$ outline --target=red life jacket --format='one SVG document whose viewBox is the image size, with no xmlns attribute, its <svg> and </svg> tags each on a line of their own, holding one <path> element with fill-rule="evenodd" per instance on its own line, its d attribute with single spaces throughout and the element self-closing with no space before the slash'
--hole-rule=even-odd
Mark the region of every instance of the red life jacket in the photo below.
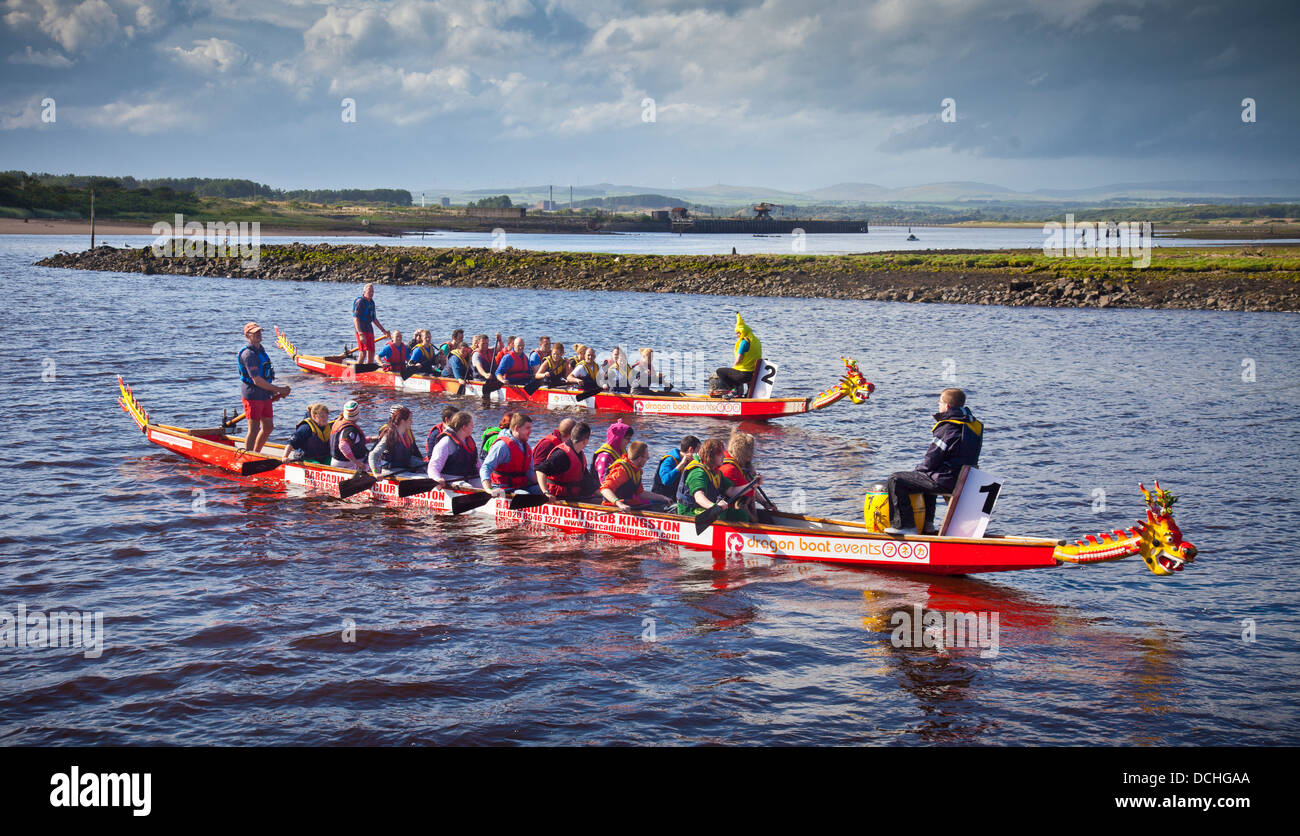
<svg viewBox="0 0 1300 836">
<path fill-rule="evenodd" d="M 386 361 L 384 365 L 385 370 L 401 372 L 404 368 L 409 356 L 408 347 L 404 344 L 390 344 L 390 356 Z"/>
<path fill-rule="evenodd" d="M 557 477 L 552 477 L 543 473 L 543 478 L 546 489 L 560 498 L 578 497 L 582 495 L 582 487 L 586 470 L 585 455 L 575 452 L 569 442 L 559 445 L 558 449 L 564 452 L 570 462 L 567 469 Z"/>
<path fill-rule="evenodd" d="M 528 383 L 532 378 L 527 359 L 523 354 L 511 350 L 505 354 L 511 358 L 511 367 L 504 377 L 507 383 L 519 385 Z"/>
<path fill-rule="evenodd" d="M 437 442 L 438 437 L 444 432 L 444 423 L 440 422 L 431 429 L 426 440 L 426 450 L 427 458 L 431 460 L 433 453 L 433 449 Z"/>
<path fill-rule="evenodd" d="M 532 453 L 535 462 L 541 463 L 546 461 L 555 447 L 560 444 L 563 440 L 559 434 L 558 430 L 554 430 L 545 436 L 534 445 Z"/>
<path fill-rule="evenodd" d="M 448 457 L 442 469 L 444 476 L 455 477 L 466 479 L 471 478 L 477 475 L 477 449 L 472 438 L 467 438 L 463 442 L 448 431 L 444 431 L 438 436 L 450 438 L 455 448 Z M 429 456 L 432 460 L 432 451 Z"/>
<path fill-rule="evenodd" d="M 522 489 L 532 484 L 533 473 L 531 452 L 526 444 L 521 445 L 513 436 L 499 436 L 499 440 L 507 444 L 510 452 L 510 458 L 490 473 L 491 486 L 512 489 Z"/>
<path fill-rule="evenodd" d="M 724 457 L 718 471 L 723 476 L 730 480 L 736 486 L 743 486 L 749 481 L 738 462 L 728 452 Z"/>
</svg>

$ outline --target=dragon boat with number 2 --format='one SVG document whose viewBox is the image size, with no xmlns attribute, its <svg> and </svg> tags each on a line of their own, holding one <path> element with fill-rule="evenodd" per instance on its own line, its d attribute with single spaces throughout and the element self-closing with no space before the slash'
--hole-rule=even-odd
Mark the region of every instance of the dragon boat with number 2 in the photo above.
<svg viewBox="0 0 1300 836">
<path fill-rule="evenodd" d="M 863 403 L 874 390 L 851 359 L 842 358 L 846 371 L 835 385 L 812 397 L 764 398 L 729 398 L 681 394 L 623 394 L 599 391 L 585 399 L 574 389 L 541 387 L 530 393 L 523 386 L 506 385 L 489 395 L 498 402 L 528 402 L 550 408 L 585 408 L 600 411 L 671 416 L 709 417 L 734 420 L 766 420 L 824 409 L 847 396 L 853 404 Z M 485 381 L 417 374 L 405 378 L 399 373 L 382 369 L 373 363 L 358 367 L 346 354 L 323 356 L 301 354 L 285 335 L 276 328 L 277 344 L 306 372 L 412 393 L 444 394 L 481 397 Z"/>
<path fill-rule="evenodd" d="M 621 511 L 611 506 L 578 502 L 550 501 L 530 508 L 514 507 L 524 495 L 500 498 L 477 490 L 437 489 L 418 477 L 375 478 L 355 497 L 440 514 L 459 513 L 458 505 L 473 506 L 500 527 L 521 526 L 568 532 L 591 532 L 629 540 L 662 541 L 693 549 L 732 554 L 764 556 L 931 574 L 953 575 L 1108 562 L 1138 554 L 1153 575 L 1169 575 L 1180 570 L 1196 556 L 1196 547 L 1184 540 L 1171 512 L 1175 496 L 1157 485 L 1152 493 L 1140 486 L 1147 503 L 1146 519 L 1127 529 L 1070 542 L 1039 537 L 999 535 L 968 537 L 884 534 L 873 514 L 866 523 L 784 513 L 774 513 L 772 524 L 719 521 L 699 531 L 694 517 L 645 511 Z M 267 453 L 250 453 L 225 428 L 191 429 L 154 423 L 119 376 L 120 403 L 149 441 L 180 455 L 263 484 L 282 484 L 339 497 L 350 480 L 360 478 L 353 470 L 303 462 L 281 462 L 285 447 L 267 443 Z"/>
</svg>

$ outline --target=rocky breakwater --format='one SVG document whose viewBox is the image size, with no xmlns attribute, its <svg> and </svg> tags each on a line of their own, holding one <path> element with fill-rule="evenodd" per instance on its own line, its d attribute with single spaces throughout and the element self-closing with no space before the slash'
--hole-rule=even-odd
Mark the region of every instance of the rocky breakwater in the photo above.
<svg viewBox="0 0 1300 836">
<path fill-rule="evenodd" d="M 1169 308 L 1253 311 L 1300 311 L 1300 247 L 1169 249 L 1155 253 L 1148 268 L 1135 268 L 1126 260 L 1098 258 L 1049 258 L 1036 251 L 936 251 L 833 256 L 777 255 L 715 256 L 625 255 L 461 248 L 396 247 L 361 244 L 294 244 L 262 247 L 256 264 L 245 268 L 237 257 L 157 257 L 150 248 L 120 249 L 104 246 L 78 253 L 61 253 L 41 260 L 37 266 L 138 273 L 405 285 L 693 293 L 749 296 L 831 298 L 1021 306 L 1120 308 Z"/>
</svg>

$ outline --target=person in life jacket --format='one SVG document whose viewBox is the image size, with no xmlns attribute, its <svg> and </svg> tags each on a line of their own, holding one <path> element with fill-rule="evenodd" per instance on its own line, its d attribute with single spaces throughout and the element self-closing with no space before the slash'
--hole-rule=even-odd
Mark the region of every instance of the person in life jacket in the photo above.
<svg viewBox="0 0 1300 836">
<path fill-rule="evenodd" d="M 743 485 L 754 479 L 756 475 L 753 464 L 753 455 L 755 440 L 753 435 L 733 427 L 720 470 L 723 475 L 734 484 Z M 756 489 L 745 496 L 740 503 L 751 520 L 770 524 L 772 520 L 770 513 L 776 511 L 776 506 L 762 493 Z M 763 508 L 758 507 L 761 502 Z"/>
<path fill-rule="evenodd" d="M 492 377 L 494 368 L 493 355 L 488 343 L 488 338 L 486 334 L 475 335 L 470 358 L 470 365 L 471 379 L 486 381 Z"/>
<path fill-rule="evenodd" d="M 551 447 L 547 457 L 534 465 L 538 484 L 542 491 L 554 499 L 561 500 L 580 499 L 589 495 L 591 479 L 584 451 L 590 435 L 590 426 L 584 422 L 575 422 L 564 440 Z"/>
<path fill-rule="evenodd" d="M 534 378 L 543 381 L 544 386 L 553 388 L 562 386 L 568 374 L 568 362 L 564 355 L 564 344 L 558 342 L 551 345 L 549 354 L 534 367 Z M 550 338 L 544 338 L 549 345 Z"/>
<path fill-rule="evenodd" d="M 495 376 L 504 383 L 508 385 L 526 385 L 532 377 L 527 358 L 524 353 L 524 341 L 522 337 L 515 337 L 509 345 L 509 351 L 502 355 L 495 370 Z"/>
<path fill-rule="evenodd" d="M 243 329 L 243 333 L 248 342 L 238 353 L 237 359 L 241 385 L 241 397 L 248 428 L 245 440 L 245 450 L 259 452 L 267 441 L 273 428 L 273 401 L 287 396 L 290 392 L 289 387 L 273 384 L 274 373 L 269 356 L 262 344 L 262 329 L 256 322 L 248 322 Z"/>
<path fill-rule="evenodd" d="M 373 328 L 377 325 L 387 338 L 390 334 L 377 319 L 374 298 L 374 285 L 370 282 L 364 286 L 362 295 L 354 299 L 353 314 L 354 326 L 359 352 L 357 359 L 357 364 L 373 364 L 375 360 L 375 340 Z"/>
<path fill-rule="evenodd" d="M 627 444 L 634 433 L 634 429 L 619 419 L 607 429 L 606 441 L 597 448 L 593 456 L 593 467 L 598 481 L 603 482 L 609 467 L 616 460 L 623 455 Z"/>
<path fill-rule="evenodd" d="M 528 361 L 530 369 L 534 371 L 552 354 L 552 341 L 550 336 L 541 336 L 539 339 L 539 347 L 528 354 Z"/>
<path fill-rule="evenodd" d="M 445 488 L 455 481 L 462 481 L 475 488 L 483 488 L 478 473 L 478 454 L 473 438 L 473 426 L 472 415 L 467 412 L 456 412 L 444 422 L 437 438 L 432 445 L 427 470 L 428 477 L 437 480 L 440 488 Z"/>
<path fill-rule="evenodd" d="M 885 531 L 890 534 L 916 533 L 917 525 L 911 505 L 911 495 L 924 494 L 925 510 L 922 533 L 932 534 L 937 494 L 951 494 L 962 466 L 978 467 L 982 443 L 983 425 L 966 406 L 966 395 L 960 388 L 947 388 L 940 394 L 939 412 L 934 415 L 933 438 L 921 464 L 913 471 L 895 472 L 887 479 L 891 524 Z"/>
<path fill-rule="evenodd" d="M 724 443 L 717 439 L 709 439 L 702 444 L 698 457 L 689 462 L 683 474 L 681 487 L 678 492 L 677 514 L 695 516 L 719 503 L 727 509 L 720 519 L 744 522 L 748 519 L 743 508 L 731 507 L 732 501 L 743 486 L 734 484 L 719 472 L 726 450 Z"/>
<path fill-rule="evenodd" d="M 402 331 L 394 330 L 387 345 L 379 352 L 379 358 L 383 360 L 382 368 L 386 371 L 400 372 L 405 368 L 409 355 L 409 349 L 402 339 Z"/>
<path fill-rule="evenodd" d="M 744 396 L 762 358 L 762 344 L 737 312 L 736 319 L 735 332 L 737 339 L 734 350 L 735 356 L 732 366 L 717 369 L 716 374 L 724 388 L 716 391 L 718 393 L 737 393 Z"/>
<path fill-rule="evenodd" d="M 436 374 L 440 372 L 444 361 L 444 356 L 432 343 L 432 334 L 426 329 L 416 330 L 410 349 L 410 355 L 407 365 L 414 368 L 417 372 L 425 374 Z"/>
<path fill-rule="evenodd" d="M 700 440 L 691 434 L 683 437 L 678 447 L 673 449 L 660 459 L 652 485 L 652 492 L 667 496 L 674 496 L 680 484 L 681 475 L 689 461 L 695 456 L 700 446 Z"/>
<path fill-rule="evenodd" d="M 601 377 L 597 380 L 605 390 L 621 394 L 629 394 L 631 390 L 631 379 L 632 367 L 628 364 L 625 354 L 620 346 L 615 346 L 611 351 L 610 357 L 601 364 Z"/>
<path fill-rule="evenodd" d="M 328 407 L 320 402 L 308 405 L 305 417 L 297 425 L 293 435 L 285 447 L 283 461 L 303 461 L 320 464 L 330 464 L 331 459 L 330 444 L 329 413 Z"/>
<path fill-rule="evenodd" d="M 468 345 L 462 344 L 451 351 L 447 356 L 444 371 L 445 376 L 451 377 L 460 380 L 466 380 L 471 378 L 471 350 Z"/>
<path fill-rule="evenodd" d="M 586 346 L 578 346 L 579 353 L 576 357 L 576 361 L 573 367 L 565 379 L 566 382 L 577 386 L 585 391 L 599 391 L 601 375 L 596 363 L 594 347 Z"/>
<path fill-rule="evenodd" d="M 484 454 L 489 450 L 500 432 L 508 428 L 515 414 L 514 412 L 507 412 L 503 414 L 498 425 L 487 427 L 483 433 L 480 442 L 480 448 Z"/>
<path fill-rule="evenodd" d="M 437 347 L 444 355 L 448 355 L 460 347 L 464 342 L 464 333 L 463 329 L 455 329 L 452 333 L 451 339 Z"/>
<path fill-rule="evenodd" d="M 565 418 L 560 421 L 555 430 L 542 437 L 533 447 L 534 463 L 539 464 L 546 461 L 554 448 L 569 438 L 577 422 L 572 418 Z"/>
<path fill-rule="evenodd" d="M 371 473 L 425 473 L 426 463 L 420 452 L 418 443 L 412 431 L 412 413 L 406 406 L 395 405 L 390 411 L 389 421 L 381 428 L 376 442 L 368 457 Z"/>
<path fill-rule="evenodd" d="M 649 457 L 649 448 L 644 442 L 633 441 L 628 444 L 626 454 L 615 461 L 610 467 L 605 478 L 600 485 L 600 492 L 607 505 L 614 505 L 623 510 L 630 510 L 634 507 L 655 504 L 666 504 L 673 501 L 670 497 L 656 493 L 644 491 L 642 480 L 643 469 Z"/>
<path fill-rule="evenodd" d="M 639 359 L 631 368 L 630 380 L 633 394 L 653 394 L 655 385 L 661 387 L 662 394 L 681 394 L 673 392 L 673 386 L 654 365 L 653 352 L 651 348 L 646 347 L 639 350 Z"/>
<path fill-rule="evenodd" d="M 529 441 L 532 429 L 532 417 L 524 413 L 515 413 L 511 420 L 509 429 L 501 430 L 486 453 L 479 470 L 480 480 L 498 496 L 503 496 L 508 492 L 524 491 L 540 495 L 542 489 L 535 481 L 535 473 Z"/>
<path fill-rule="evenodd" d="M 438 438 L 444 430 L 448 421 L 459 411 L 455 406 L 449 404 L 444 406 L 441 415 L 441 421 L 432 428 L 428 434 L 426 440 L 426 458 L 431 458 L 433 453 L 433 448 Z"/>
<path fill-rule="evenodd" d="M 356 401 L 348 401 L 344 406 L 340 416 L 332 423 L 330 439 L 331 466 L 340 468 L 351 467 L 359 472 L 368 470 L 368 450 L 366 444 L 366 436 L 357 423 L 359 412 L 359 406 Z"/>
</svg>

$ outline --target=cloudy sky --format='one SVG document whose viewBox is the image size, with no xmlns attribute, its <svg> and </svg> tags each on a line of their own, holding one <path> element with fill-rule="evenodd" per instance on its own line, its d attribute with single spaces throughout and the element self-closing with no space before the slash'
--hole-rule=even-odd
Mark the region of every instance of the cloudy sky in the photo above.
<svg viewBox="0 0 1300 836">
<path fill-rule="evenodd" d="M 1300 2 L 1172 0 L 765 0 L 411 0 L 339 2 L 292 0 L 4 0 L 0 39 L 0 168 L 103 174 L 248 177 L 282 187 L 476 187 L 609 182 L 686 187 L 723 182 L 799 190 L 853 180 L 897 187 L 944 180 L 978 180 L 1020 189 L 1085 187 L 1123 181 L 1298 178 Z M 1256 100 L 1256 123 L 1242 122 L 1243 98 Z M 942 99 L 954 99 L 956 122 L 940 121 Z M 342 120 L 342 99 L 356 100 L 356 122 Z M 55 122 L 41 121 L 46 98 L 55 101 Z"/>
</svg>

